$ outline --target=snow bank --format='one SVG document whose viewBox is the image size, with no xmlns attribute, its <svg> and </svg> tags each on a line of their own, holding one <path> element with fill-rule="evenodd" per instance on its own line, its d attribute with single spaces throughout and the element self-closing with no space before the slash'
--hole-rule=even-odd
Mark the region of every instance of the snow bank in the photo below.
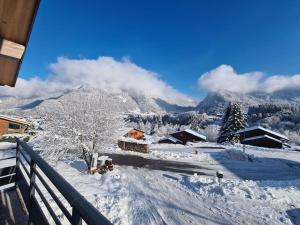
<svg viewBox="0 0 300 225">
<path fill-rule="evenodd" d="M 220 185 L 215 178 L 207 178 L 195 176 L 189 177 L 182 177 L 178 182 L 187 189 L 202 195 L 210 195 L 233 196 L 238 197 L 243 199 L 247 199 L 267 201 L 276 201 L 279 203 L 284 203 L 289 204 L 292 202 L 296 202 L 300 203 L 300 179 L 288 181 L 271 181 L 273 180 L 265 181 L 237 180 L 227 179 L 223 179 Z"/>
<path fill-rule="evenodd" d="M 253 156 L 251 156 L 238 149 L 232 148 L 228 149 L 227 148 L 224 152 L 226 157 L 231 160 L 248 161 L 246 160 L 253 159 Z"/>
</svg>

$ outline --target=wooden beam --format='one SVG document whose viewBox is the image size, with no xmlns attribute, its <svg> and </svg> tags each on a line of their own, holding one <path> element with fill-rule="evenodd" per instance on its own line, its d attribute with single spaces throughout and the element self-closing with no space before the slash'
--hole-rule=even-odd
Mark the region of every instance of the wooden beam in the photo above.
<svg viewBox="0 0 300 225">
<path fill-rule="evenodd" d="M 25 46 L 19 44 L 14 42 L 3 39 L 1 40 L 0 38 L 0 55 L 14 58 L 19 60 L 21 59 L 23 55 L 25 50 Z"/>
</svg>

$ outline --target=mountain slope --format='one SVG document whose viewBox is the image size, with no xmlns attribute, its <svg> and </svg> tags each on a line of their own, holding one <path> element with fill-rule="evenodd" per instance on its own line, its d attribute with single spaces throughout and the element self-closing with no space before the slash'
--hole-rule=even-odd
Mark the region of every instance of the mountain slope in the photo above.
<svg viewBox="0 0 300 225">
<path fill-rule="evenodd" d="M 226 91 L 215 93 L 209 93 L 206 98 L 201 101 L 195 109 L 201 113 L 214 114 L 222 113 L 228 104 L 228 102 L 237 102 L 235 101 L 241 102 L 242 107 L 246 110 L 251 106 L 254 106 L 266 104 L 289 104 L 294 105 L 298 107 L 300 106 L 300 90 L 292 90 L 288 91 L 282 91 L 269 94 L 265 93 L 259 93 L 243 94 Z"/>
<path fill-rule="evenodd" d="M 177 112 L 182 112 L 189 111 L 195 107 L 189 107 L 171 104 L 160 99 L 155 99 L 151 97 L 135 92 L 131 91 L 130 93 L 121 91 L 108 93 L 109 92 L 94 88 L 86 87 L 81 87 L 81 88 L 62 93 L 60 92 L 46 96 L 37 97 L 31 98 L 12 98 L 14 97 L 0 99 L 0 112 L 5 114 L 13 112 L 17 112 L 22 114 L 26 111 L 30 112 L 38 110 L 46 110 L 52 108 L 54 108 L 60 104 L 64 104 L 64 102 L 68 101 L 72 101 L 77 98 L 85 94 L 92 94 L 100 91 L 103 97 L 109 100 L 110 103 L 114 105 L 118 105 L 120 112 L 154 113 Z"/>
</svg>

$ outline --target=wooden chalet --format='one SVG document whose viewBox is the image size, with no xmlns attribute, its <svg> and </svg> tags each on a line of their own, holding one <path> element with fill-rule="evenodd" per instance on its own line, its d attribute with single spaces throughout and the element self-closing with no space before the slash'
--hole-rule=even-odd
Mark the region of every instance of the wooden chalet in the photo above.
<svg viewBox="0 0 300 225">
<path fill-rule="evenodd" d="M 177 132 L 176 132 L 169 135 L 179 140 L 184 144 L 186 144 L 188 142 L 195 142 L 206 141 L 206 136 L 203 135 L 191 129 L 185 129 L 185 130 Z"/>
<path fill-rule="evenodd" d="M 240 130 L 237 132 L 240 136 L 241 143 L 244 144 L 261 147 L 272 148 L 279 148 L 290 147 L 289 143 L 288 145 L 289 140 L 286 136 L 279 133 L 265 128 L 261 126 L 255 126 L 251 127 Z"/>
<path fill-rule="evenodd" d="M 5 85 L 13 87 L 15 86 L 19 71 L 24 55 L 29 39 L 33 24 L 36 13 L 39 5 L 39 0 L 0 0 L 0 85 Z"/>
<path fill-rule="evenodd" d="M 144 136 L 145 132 L 141 130 L 134 128 L 130 130 L 123 136 L 128 137 L 139 140 L 144 138 Z"/>
<path fill-rule="evenodd" d="M 174 137 L 170 135 L 165 137 L 164 137 L 157 142 L 160 144 L 183 144 L 183 142 Z"/>
<path fill-rule="evenodd" d="M 4 135 L 5 134 L 14 134 L 16 133 L 23 134 L 28 126 L 31 124 L 25 120 L 21 119 L 18 119 L 10 117 L 0 115 L 0 136 Z"/>
</svg>

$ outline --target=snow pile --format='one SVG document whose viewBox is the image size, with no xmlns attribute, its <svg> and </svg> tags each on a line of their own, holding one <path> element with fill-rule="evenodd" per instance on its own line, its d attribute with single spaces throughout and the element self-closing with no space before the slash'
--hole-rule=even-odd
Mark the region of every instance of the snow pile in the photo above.
<svg viewBox="0 0 300 225">
<path fill-rule="evenodd" d="M 150 153 L 150 154 L 153 158 L 169 160 L 184 159 L 193 159 L 199 161 L 209 161 L 214 160 L 208 155 L 210 154 L 200 153 L 196 154 L 195 152 L 192 152 L 192 150 L 189 152 L 168 151 L 156 150 L 152 150 Z"/>
<path fill-rule="evenodd" d="M 300 179 L 287 181 L 259 181 L 243 180 L 223 179 L 220 185 L 215 178 L 206 178 L 197 176 L 193 176 L 189 177 L 185 176 L 178 181 L 183 187 L 201 195 L 210 195 L 231 196 L 238 197 L 244 199 L 248 199 L 264 201 L 274 201 L 278 203 L 287 204 L 296 203 L 300 203 Z"/>
<path fill-rule="evenodd" d="M 225 152 L 224 151 L 226 157 L 231 160 L 236 160 L 245 161 L 249 159 L 249 155 L 240 150 L 233 148 L 228 148 L 230 149 L 226 149 Z"/>
</svg>

